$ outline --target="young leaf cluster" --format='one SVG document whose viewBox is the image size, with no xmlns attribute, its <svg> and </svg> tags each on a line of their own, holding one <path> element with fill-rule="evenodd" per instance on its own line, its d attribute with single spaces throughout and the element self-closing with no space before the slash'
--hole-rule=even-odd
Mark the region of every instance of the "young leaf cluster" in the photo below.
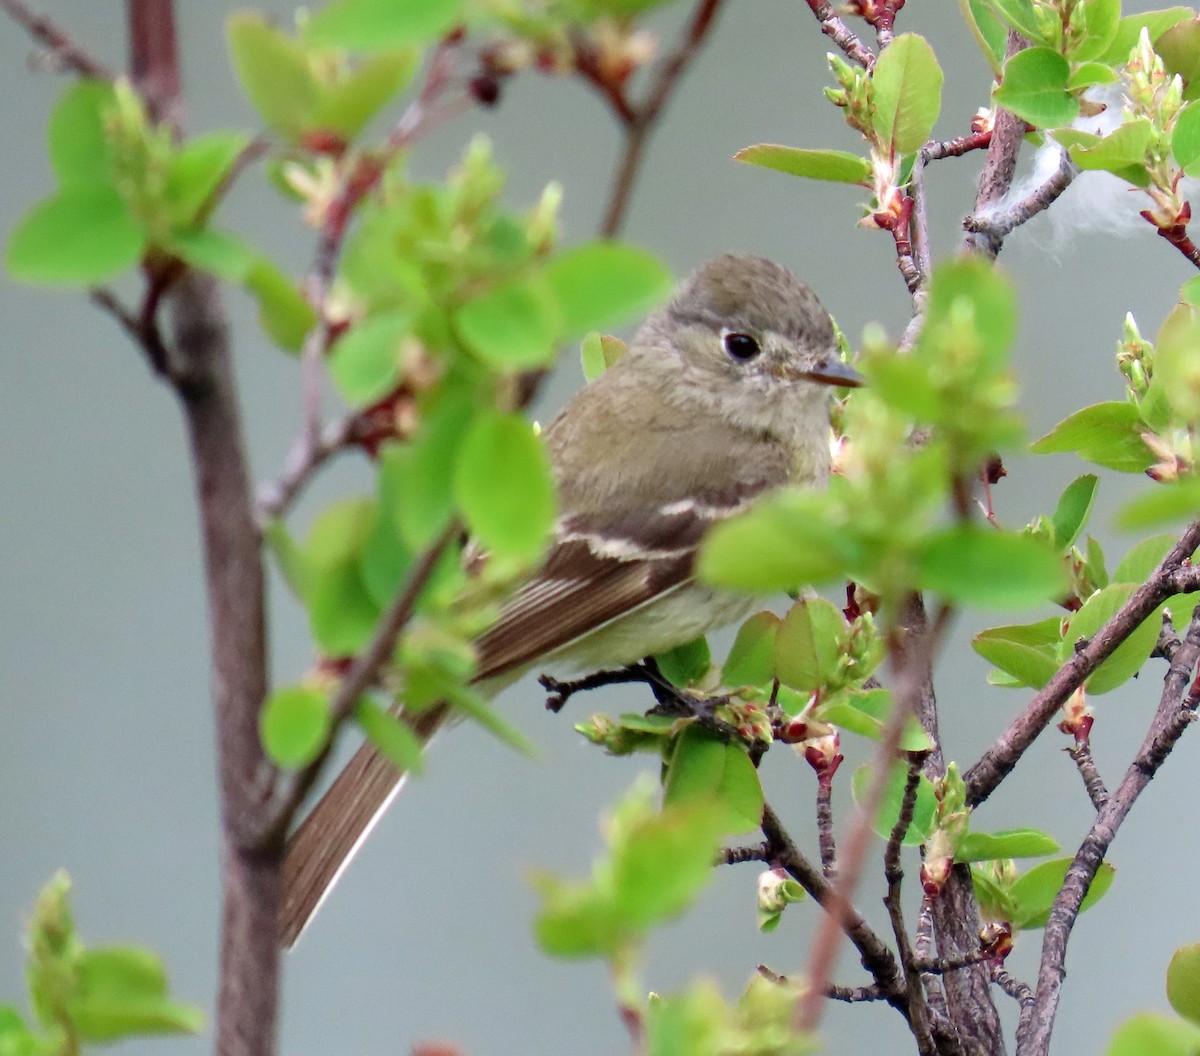
<svg viewBox="0 0 1200 1056">
<path fill-rule="evenodd" d="M 70 880 L 61 871 L 43 888 L 36 902 L 27 935 L 28 957 L 26 974 L 33 1023 L 12 1006 L 0 1006 L 0 1051 L 7 1056 L 77 1056 L 83 1047 L 108 1043 L 134 1037 L 198 1033 L 203 1020 L 198 1009 L 170 998 L 166 973 L 159 959 L 148 950 L 133 946 L 87 947 L 77 935 L 69 903 Z"/>
</svg>

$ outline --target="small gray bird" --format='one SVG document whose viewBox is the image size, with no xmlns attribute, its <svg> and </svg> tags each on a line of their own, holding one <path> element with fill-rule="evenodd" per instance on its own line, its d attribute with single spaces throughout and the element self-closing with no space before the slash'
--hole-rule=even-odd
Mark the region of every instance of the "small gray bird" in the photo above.
<svg viewBox="0 0 1200 1056">
<path fill-rule="evenodd" d="M 862 378 L 839 360 L 832 322 L 813 292 L 786 269 L 758 256 L 719 255 L 690 275 L 667 306 L 651 315 L 636 332 L 626 356 L 576 395 L 543 434 L 553 462 L 561 513 L 553 545 L 540 569 L 511 595 L 496 622 L 476 640 L 476 687 L 491 695 L 532 668 L 564 675 L 618 668 L 674 647 L 749 614 L 758 599 L 706 586 L 692 578 L 697 548 L 707 529 L 785 484 L 824 486 L 829 474 L 829 413 L 833 386 L 856 387 Z M 292 945 L 399 788 L 403 776 L 368 743 L 357 752 L 291 838 L 285 862 L 281 938 Z M 424 742 L 431 738 L 451 711 L 446 705 L 402 717 Z"/>
</svg>

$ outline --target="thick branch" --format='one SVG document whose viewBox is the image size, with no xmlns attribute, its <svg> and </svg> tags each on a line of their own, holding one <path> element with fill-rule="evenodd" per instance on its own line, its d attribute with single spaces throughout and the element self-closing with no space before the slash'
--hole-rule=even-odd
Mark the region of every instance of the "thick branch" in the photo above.
<svg viewBox="0 0 1200 1056">
<path fill-rule="evenodd" d="M 1021 143 L 1025 130 L 1025 122 L 1007 110 L 997 109 L 995 120 L 973 212 L 977 215 L 1005 197 L 1011 187 Z M 985 232 L 969 232 L 965 240 L 965 249 L 993 258 L 997 256 L 1003 244 L 1003 237 Z M 1027 46 L 1027 41 L 1014 31 L 1009 31 L 1006 45 L 1006 59 Z"/>
<path fill-rule="evenodd" d="M 1046 924 L 1034 1002 L 1029 1015 L 1023 1015 L 1018 1035 L 1017 1056 L 1044 1056 L 1048 1051 L 1065 970 L 1067 944 L 1083 900 L 1116 835 L 1141 792 L 1145 789 L 1195 716 L 1195 710 L 1200 701 L 1200 687 L 1187 685 L 1200 655 L 1200 606 L 1196 608 L 1183 644 L 1171 662 L 1155 717 L 1145 740 L 1120 783 L 1098 815 L 1071 864 Z"/>
<path fill-rule="evenodd" d="M 1149 578 L 1095 636 L 1065 664 L 965 775 L 969 804 L 975 806 L 984 801 L 1014 767 L 1026 750 L 1053 718 L 1069 695 L 1161 604 L 1171 596 L 1196 590 L 1200 584 L 1200 570 L 1186 563 L 1200 544 L 1200 520 L 1190 525 Z"/>
<path fill-rule="evenodd" d="M 274 1051 L 278 992 L 278 956 L 275 935 L 279 904 L 282 842 L 262 850 L 251 846 L 271 769 L 261 750 L 257 718 L 267 690 L 263 570 L 257 532 L 251 514 L 250 489 L 224 315 L 213 278 L 191 272 L 174 286 L 170 299 L 175 350 L 185 382 L 180 391 L 189 434 L 203 534 L 205 571 L 208 592 L 223 837 L 223 904 L 220 977 L 217 1016 L 217 1050 L 224 1056 L 267 1056 Z"/>
<path fill-rule="evenodd" d="M 975 213 L 964 219 L 963 226 L 968 231 L 985 235 L 999 243 L 1016 228 L 1047 208 L 1065 191 L 1080 171 L 1066 152 L 1062 150 L 1058 166 L 1054 173 L 1040 186 L 1023 199 L 1002 209 L 977 209 Z"/>
</svg>

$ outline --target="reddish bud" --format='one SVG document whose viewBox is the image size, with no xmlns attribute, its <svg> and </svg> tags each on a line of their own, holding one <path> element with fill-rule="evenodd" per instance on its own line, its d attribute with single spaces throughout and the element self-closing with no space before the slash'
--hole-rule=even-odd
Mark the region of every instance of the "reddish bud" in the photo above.
<svg viewBox="0 0 1200 1056">
<path fill-rule="evenodd" d="M 483 106 L 492 107 L 499 102 L 501 94 L 501 82 L 496 76 L 489 74 L 481 74 L 472 78 L 469 83 L 469 90 L 474 99 Z"/>
<path fill-rule="evenodd" d="M 984 926 L 979 933 L 981 952 L 991 959 L 1003 961 L 1014 947 L 1014 939 L 1011 925 L 1005 922 L 991 922 Z"/>
<path fill-rule="evenodd" d="M 310 152 L 339 158 L 347 150 L 348 143 L 342 136 L 330 130 L 324 129 L 316 129 L 305 133 L 301 140 L 301 145 Z"/>
</svg>

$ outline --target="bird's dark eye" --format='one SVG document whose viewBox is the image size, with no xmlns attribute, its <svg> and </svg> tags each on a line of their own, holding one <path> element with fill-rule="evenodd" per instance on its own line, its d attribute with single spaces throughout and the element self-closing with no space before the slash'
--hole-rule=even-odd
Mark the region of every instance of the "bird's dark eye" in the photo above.
<svg viewBox="0 0 1200 1056">
<path fill-rule="evenodd" d="M 748 361 L 759 354 L 760 348 L 758 341 L 750 334 L 739 332 L 728 332 L 723 335 L 724 348 L 730 356 L 739 361 Z"/>
</svg>

